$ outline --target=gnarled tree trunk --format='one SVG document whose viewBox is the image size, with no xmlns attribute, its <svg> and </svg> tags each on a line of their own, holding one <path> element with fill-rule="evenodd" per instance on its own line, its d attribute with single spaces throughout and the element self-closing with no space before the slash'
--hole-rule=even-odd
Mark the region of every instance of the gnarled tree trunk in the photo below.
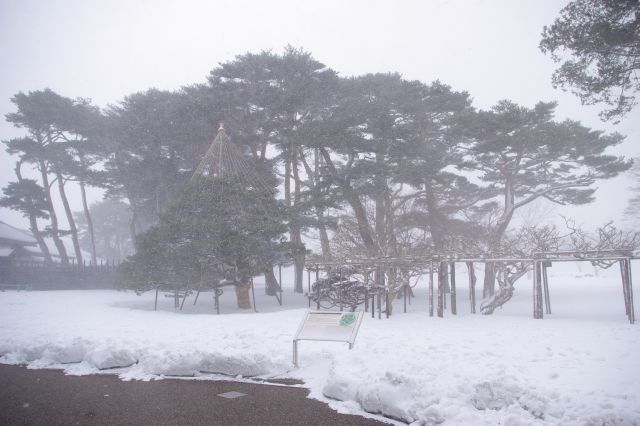
<svg viewBox="0 0 640 426">
<path fill-rule="evenodd" d="M 35 238 L 42 253 L 43 254 L 45 263 L 50 264 L 52 263 L 52 258 L 48 247 L 45 242 L 37 223 L 37 218 L 33 211 L 29 210 L 28 215 L 30 225 L 30 229 L 34 237 Z M 21 172 L 21 162 L 18 162 L 15 169 L 15 172 L 19 183 L 23 183 L 23 178 Z M 31 201 L 29 201 L 29 202 L 31 206 Z"/>
<path fill-rule="evenodd" d="M 528 269 L 527 265 L 522 264 L 522 265 L 517 266 L 515 271 L 511 271 L 507 266 L 500 266 L 496 265 L 496 279 L 498 283 L 498 290 L 494 294 L 482 301 L 480 308 L 480 312 L 485 315 L 490 315 L 499 307 L 503 305 L 512 298 L 515 289 L 514 285 L 517 280 L 527 273 Z"/>
</svg>

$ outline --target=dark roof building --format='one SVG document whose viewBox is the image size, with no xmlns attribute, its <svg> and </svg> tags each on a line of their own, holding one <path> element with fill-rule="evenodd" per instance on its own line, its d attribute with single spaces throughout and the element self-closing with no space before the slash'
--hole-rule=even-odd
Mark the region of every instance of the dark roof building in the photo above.
<svg viewBox="0 0 640 426">
<path fill-rule="evenodd" d="M 22 230 L 14 227 L 4 222 L 0 221 L 0 262 L 5 263 L 14 260 L 20 260 L 41 261 L 43 256 L 40 251 L 36 240 L 29 231 Z"/>
</svg>

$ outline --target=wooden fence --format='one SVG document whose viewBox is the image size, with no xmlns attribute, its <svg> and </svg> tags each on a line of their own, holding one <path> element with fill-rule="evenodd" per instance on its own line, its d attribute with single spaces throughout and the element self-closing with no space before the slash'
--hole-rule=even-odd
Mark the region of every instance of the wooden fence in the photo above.
<svg viewBox="0 0 640 426">
<path fill-rule="evenodd" d="M 118 277 L 117 265 L 112 263 L 95 265 L 69 264 L 71 265 L 32 263 L 11 263 L 0 265 L 0 290 L 11 289 L 50 290 L 73 289 L 105 289 L 114 288 Z"/>
</svg>

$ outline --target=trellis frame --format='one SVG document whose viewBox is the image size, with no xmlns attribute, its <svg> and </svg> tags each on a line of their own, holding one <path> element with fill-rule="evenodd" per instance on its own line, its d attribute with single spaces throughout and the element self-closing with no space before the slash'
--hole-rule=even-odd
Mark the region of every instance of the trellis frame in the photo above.
<svg viewBox="0 0 640 426">
<path fill-rule="evenodd" d="M 434 281 L 433 274 L 438 268 L 438 264 L 446 264 L 455 278 L 455 264 L 461 262 L 469 264 L 480 263 L 528 263 L 532 265 L 533 271 L 533 318 L 542 319 L 545 313 L 551 315 L 551 306 L 549 290 L 549 282 L 546 269 L 554 262 L 569 262 L 588 261 L 595 265 L 619 263 L 620 267 L 625 310 L 628 319 L 631 324 L 635 324 L 635 312 L 633 296 L 631 261 L 638 259 L 631 250 L 623 249 L 605 250 L 537 252 L 531 257 L 489 257 L 469 255 L 456 255 L 436 254 L 429 256 L 384 257 L 380 258 L 352 259 L 347 259 L 343 261 L 319 261 L 307 263 L 308 277 L 308 288 L 310 292 L 311 271 L 315 271 L 316 279 L 318 279 L 320 270 L 341 267 L 354 266 L 382 272 L 389 268 L 410 267 L 418 267 L 426 271 L 429 276 L 428 285 L 428 304 L 429 316 L 434 316 Z M 444 293 L 439 284 L 437 316 L 443 317 L 442 308 L 444 302 Z M 451 293 L 452 314 L 456 314 L 456 293 L 454 289 Z M 475 294 L 475 284 L 470 275 L 469 285 L 471 294 Z M 471 300 L 471 311 L 475 314 L 475 296 Z"/>
</svg>

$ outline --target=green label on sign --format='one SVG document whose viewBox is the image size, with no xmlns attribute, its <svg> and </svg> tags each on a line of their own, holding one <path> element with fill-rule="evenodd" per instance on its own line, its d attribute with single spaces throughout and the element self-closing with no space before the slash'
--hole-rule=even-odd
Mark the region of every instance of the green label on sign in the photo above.
<svg viewBox="0 0 640 426">
<path fill-rule="evenodd" d="M 356 319 L 356 318 L 355 314 L 351 313 L 346 313 L 341 316 L 340 323 L 341 326 L 348 326 L 353 323 Z"/>
</svg>

